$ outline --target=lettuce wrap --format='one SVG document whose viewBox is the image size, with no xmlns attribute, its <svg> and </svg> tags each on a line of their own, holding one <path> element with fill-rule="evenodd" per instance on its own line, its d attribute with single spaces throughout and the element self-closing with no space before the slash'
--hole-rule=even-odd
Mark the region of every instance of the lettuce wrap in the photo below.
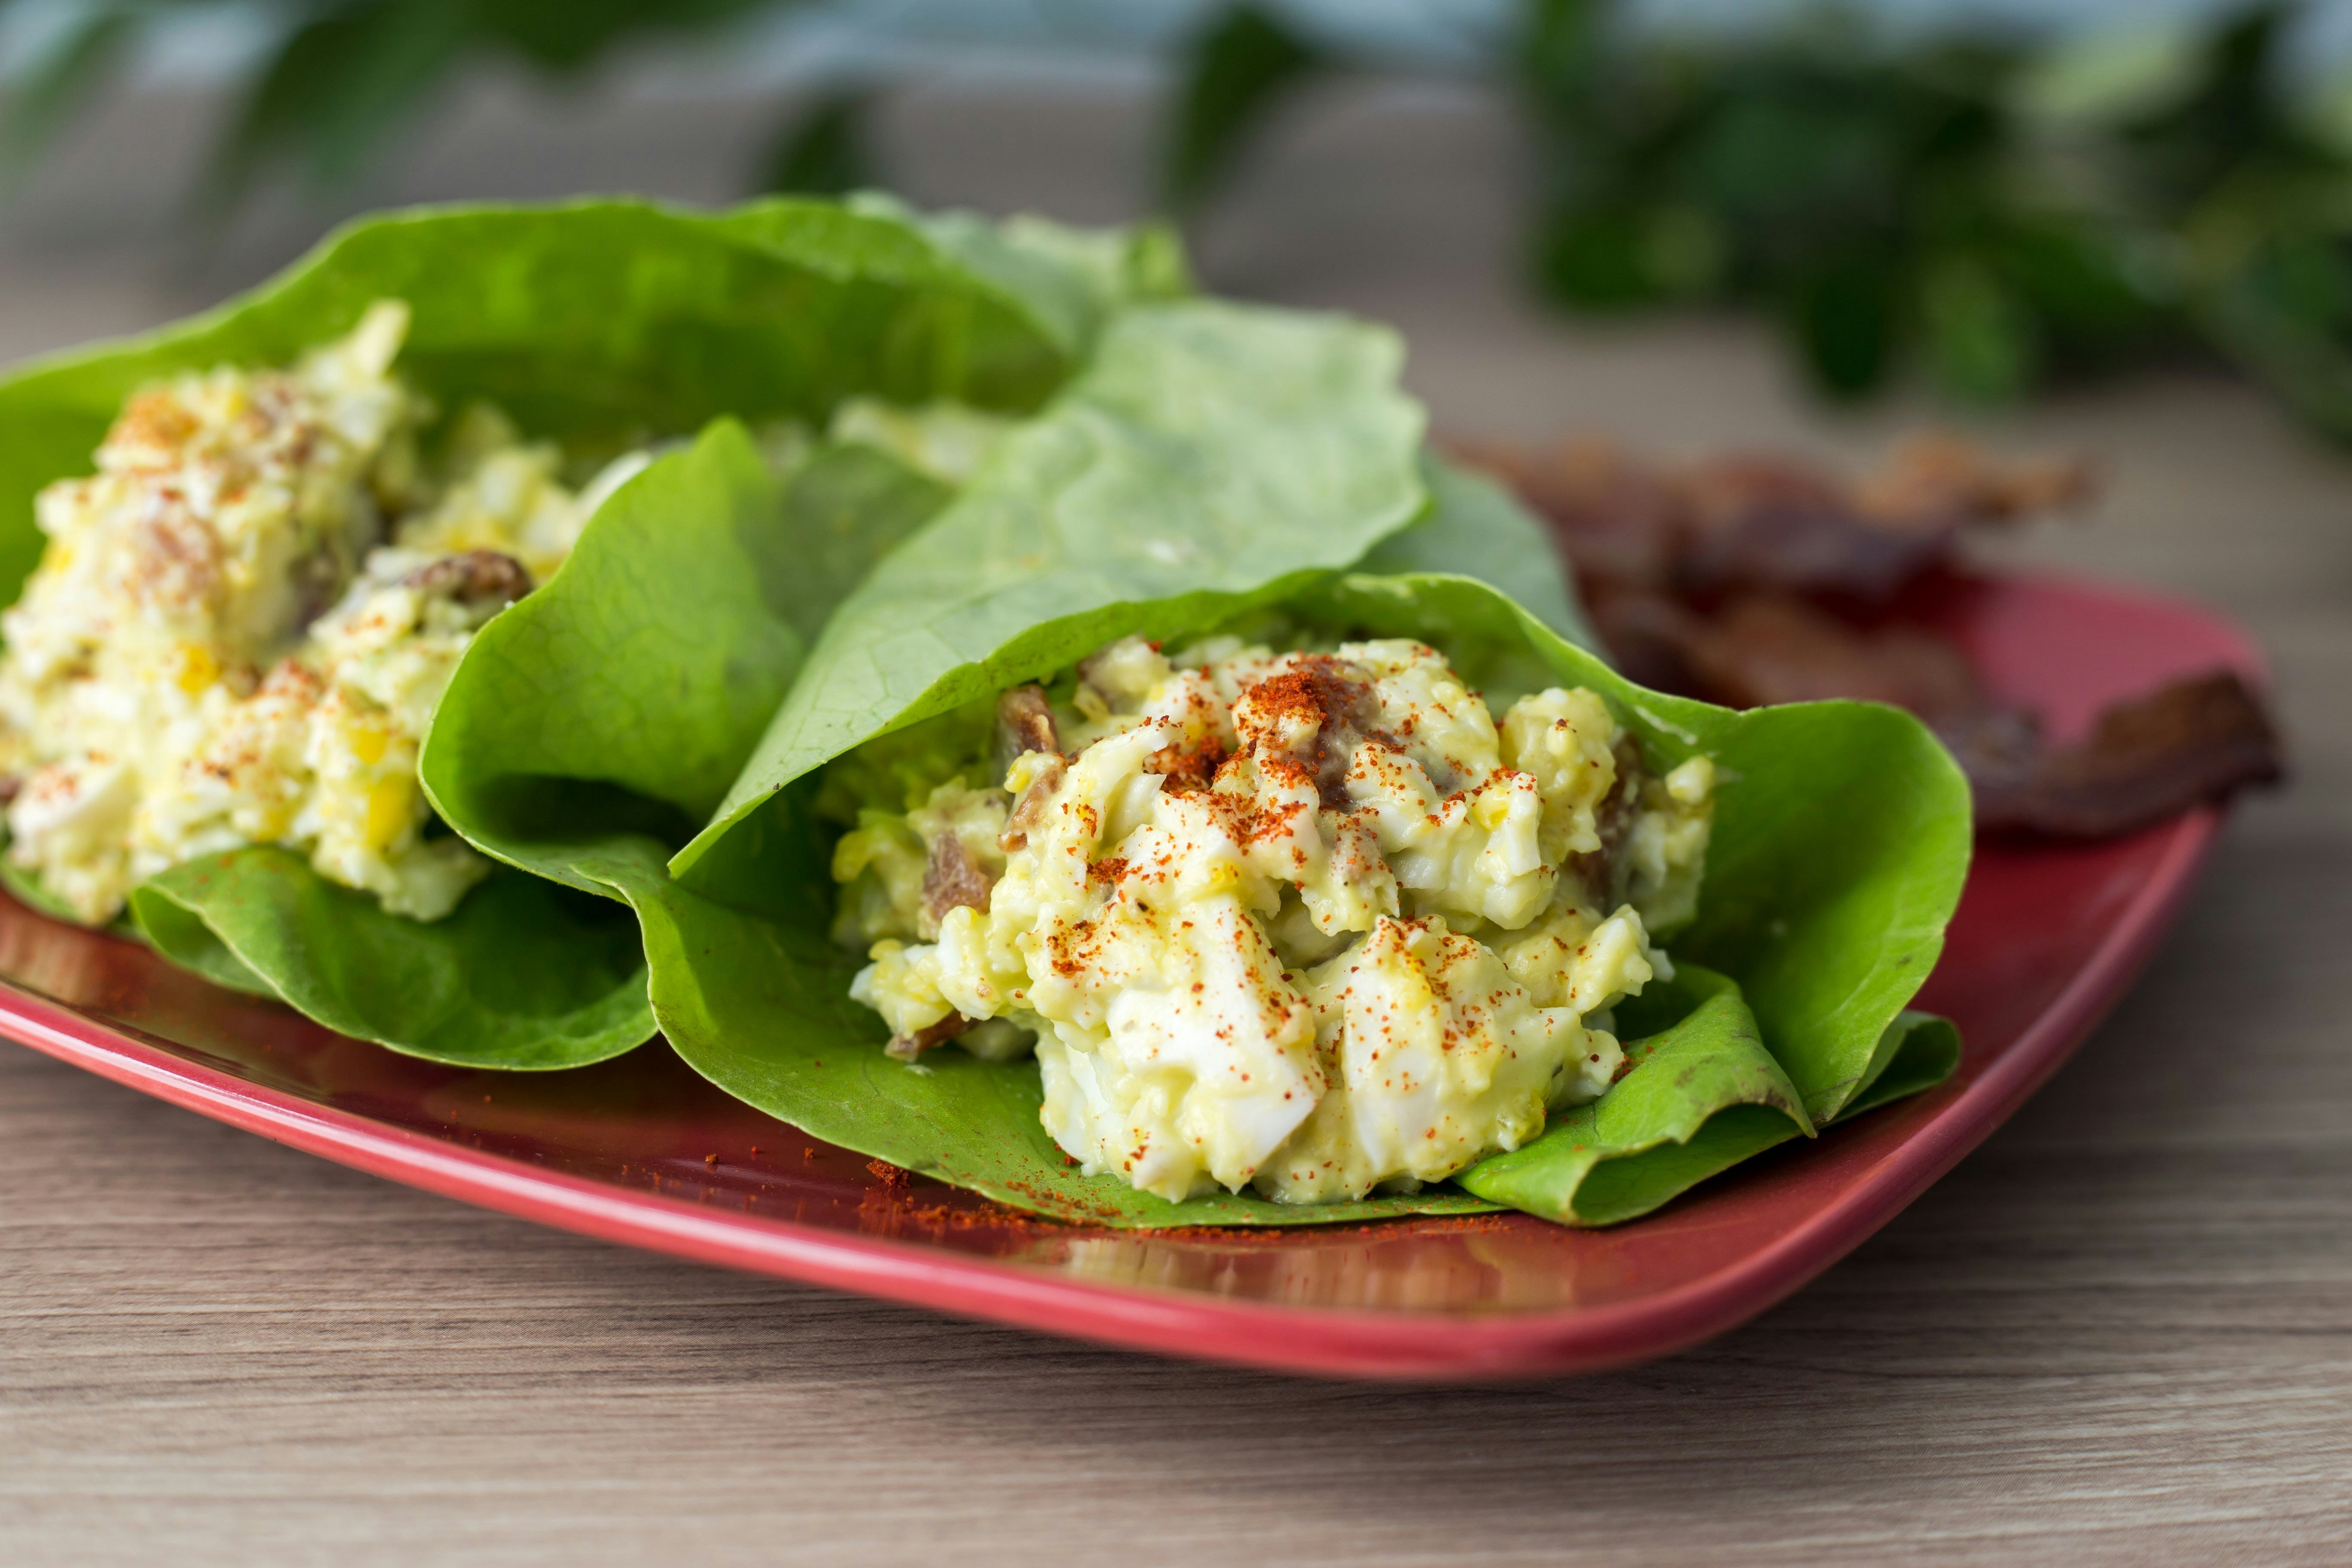
<svg viewBox="0 0 2352 1568">
<path fill-rule="evenodd" d="M 1496 700 L 1555 683 L 1601 691 L 1659 768 L 1705 752 L 1726 777 L 1697 920 L 1674 941 L 1682 974 L 1624 1009 L 1632 1068 L 1595 1104 L 1559 1114 L 1538 1140 L 1465 1171 L 1454 1184 L 1466 1194 L 1568 1222 L 1601 1224 L 1635 1216 L 1756 1152 L 1944 1078 L 1958 1062 L 1950 1026 L 1905 1010 L 1934 963 L 1965 874 L 1970 835 L 1966 786 L 1941 747 L 1907 714 L 1870 704 L 1822 703 L 1737 713 L 1635 689 L 1486 585 L 1457 577 L 1341 575 L 1262 595 L 1213 596 L 1069 616 L 1032 629 L 1018 658 L 994 664 L 998 684 L 1051 673 L 1117 634 L 1175 638 L 1266 605 L 1333 636 L 1406 637 L 1435 646 Z M 833 749 L 825 742 L 788 749 L 772 730 L 762 757 L 781 787 L 686 863 L 684 882 L 737 900 L 734 918 L 703 917 L 655 973 L 656 1007 L 678 1054 L 730 1092 L 823 1137 L 1028 1207 L 1111 1225 L 1297 1223 L 1461 1209 L 1467 1200 L 1442 1190 L 1302 1209 L 1233 1194 L 1173 1204 L 1072 1170 L 1040 1125 L 1037 1069 L 939 1051 L 912 1072 L 877 1049 L 887 1031 L 846 996 L 860 958 L 828 941 L 824 837 L 803 783 Z M 830 637 L 803 680 L 822 679 Z"/>
<path fill-rule="evenodd" d="M 713 216 L 615 199 L 541 208 L 445 208 L 397 214 L 347 226 L 277 279 L 215 310 L 146 336 L 37 361 L 0 382 L 0 577 L 14 594 L 42 554 L 31 500 L 50 481 L 79 473 L 130 394 L 160 378 L 224 364 L 277 365 L 349 331 L 376 300 L 404 300 L 412 319 L 395 373 L 449 416 L 484 401 L 578 460 L 690 435 L 721 416 L 820 428 L 845 400 L 864 395 L 914 408 L 942 402 L 1016 419 L 1035 410 L 1086 362 L 1105 322 L 1129 302 L 1184 292 L 1181 258 L 1157 230 L 1086 236 L 1040 224 L 918 216 L 885 202 L 769 201 Z M 431 924 L 394 915 L 281 847 L 250 847 L 179 865 L 131 893 L 135 932 L 217 983 L 281 997 L 336 1030 L 435 1059 L 481 1066 L 556 1068 L 603 1059 L 652 1034 L 640 942 L 625 911 L 532 876 L 498 874 Z M 941 504 L 946 489 L 868 444 L 822 444 L 780 479 L 722 425 L 713 437 L 733 465 L 698 447 L 659 462 L 588 525 L 583 542 L 624 533 L 683 570 L 717 563 L 722 576 L 756 559 L 787 615 L 729 648 L 720 732 L 680 765 L 672 797 L 732 777 L 831 607 L 879 553 Z M 42 889 L 11 875 L 19 894 L 53 910 Z"/>
<path fill-rule="evenodd" d="M 1145 307 L 1114 322 L 1093 366 L 844 600 L 740 773 L 722 786 L 679 793 L 662 756 L 692 750 L 695 704 L 670 705 L 647 744 L 609 717 L 654 706 L 559 690 L 570 638 L 640 635 L 656 661 L 661 608 L 542 595 L 495 623 L 445 706 L 424 760 L 426 784 L 446 817 L 478 847 L 569 886 L 625 901 L 641 919 L 655 1014 L 673 1049 L 722 1089 L 826 1140 L 1056 1217 L 1116 1226 L 1301 1224 L 1513 1206 L 1573 1224 L 1630 1219 L 1758 1151 L 1939 1080 L 1958 1063 L 1950 1026 L 1905 1009 L 1937 955 L 1970 850 L 1968 791 L 1949 758 L 1917 721 L 1894 709 L 1844 701 L 1737 713 L 1633 687 L 1585 647 L 1559 571 L 1535 524 L 1498 492 L 1417 454 L 1418 415 L 1391 385 L 1393 345 L 1376 333 L 1291 321 L 1286 369 L 1254 312 L 1203 303 Z M 865 743 L 944 719 L 1128 636 L 1173 640 L 1270 613 L 1316 633 L 1417 638 L 1444 650 L 1467 679 L 1497 697 L 1558 684 L 1598 690 L 1659 769 L 1705 753 L 1726 779 L 1697 920 L 1675 940 L 1681 974 L 1624 1007 L 1630 1069 L 1598 1102 L 1562 1113 L 1534 1141 L 1418 1193 L 1302 1207 L 1231 1193 L 1173 1203 L 1074 1169 L 1041 1126 L 1038 1068 L 941 1050 L 910 1065 L 884 1056 L 886 1028 L 848 994 L 863 957 L 833 941 L 832 827 L 814 810 L 818 769 Z M 562 780 L 531 772 L 547 752 L 511 742 L 493 715 L 516 693 L 533 693 L 573 748 Z M 594 801 L 560 834 L 541 828 L 558 815 L 520 804 L 551 788 Z M 604 666 L 639 692 L 670 690 L 657 661 Z M 680 809 L 667 829 L 627 813 L 655 798 Z M 708 820 L 680 848 L 677 823 L 698 806 Z M 597 627 L 617 607 L 631 628 Z"/>
</svg>

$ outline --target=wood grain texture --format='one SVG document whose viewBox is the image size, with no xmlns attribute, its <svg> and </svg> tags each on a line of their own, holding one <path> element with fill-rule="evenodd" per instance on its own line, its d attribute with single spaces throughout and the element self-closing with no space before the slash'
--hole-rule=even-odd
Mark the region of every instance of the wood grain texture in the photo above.
<svg viewBox="0 0 2352 1568">
<path fill-rule="evenodd" d="M 1158 1362 L 723 1273 L 571 1237 L 373 1180 L 184 1113 L 13 1046 L 0 1045 L 0 1559 L 12 1563 L 294 1563 L 1276 1561 L 1366 1564 L 1706 1562 L 2331 1563 L 2352 1557 L 2352 462 L 2302 437 L 2242 387 L 2175 377 L 2074 397 L 1986 431 L 2009 446 L 2083 445 L 2105 458 L 2116 487 L 2099 525 L 2022 542 L 2019 553 L 2203 595 L 2249 622 L 2276 658 L 2298 778 L 2232 824 L 2199 896 L 2138 990 L 2039 1098 L 1918 1204 L 1816 1285 L 1746 1328 L 1673 1361 L 1580 1382 L 1465 1391 L 1355 1388 Z M 1416 382 L 1449 426 L 1526 437 L 1575 425 L 1673 447 L 1739 441 L 1864 451 L 1916 409 L 1833 423 L 1790 397 L 1754 334 L 1719 326 L 1580 333 L 1532 317 L 1509 291 L 1502 133 L 1475 108 L 1353 101 L 1282 142 L 1203 246 L 1228 287 L 1389 315 L 1414 342 Z M 158 319 L 218 282 L 131 268 L 142 189 L 105 121 L 0 239 L 0 352 L 26 352 Z M 1136 106 L 1105 99 L 965 99 L 941 89 L 901 103 L 894 131 L 916 195 L 1108 216 L 1144 140 Z M 613 163 L 618 132 L 571 153 L 511 134 L 524 111 L 499 99 L 466 101 L 385 194 L 404 196 L 693 182 L 740 110 L 637 107 L 641 165 Z M 247 232 L 231 256 L 272 260 L 298 224 Z M 125 171 L 112 207 L 86 193 L 110 157 Z"/>
</svg>

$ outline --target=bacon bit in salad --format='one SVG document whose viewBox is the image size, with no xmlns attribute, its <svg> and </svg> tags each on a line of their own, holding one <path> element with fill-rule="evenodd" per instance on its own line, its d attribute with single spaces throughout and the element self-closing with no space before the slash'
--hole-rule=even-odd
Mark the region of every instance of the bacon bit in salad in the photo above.
<svg viewBox="0 0 2352 1568">
<path fill-rule="evenodd" d="M 1624 850 L 1639 811 L 1643 761 L 1638 742 L 1630 735 L 1620 735 L 1613 748 L 1614 781 L 1595 813 L 1595 832 L 1601 842 L 1600 849 L 1570 857 L 1566 866 L 1602 910 L 1612 910 L 1622 902 L 1629 874 Z"/>
<path fill-rule="evenodd" d="M 1056 752 L 1037 773 L 1015 804 L 999 837 L 1000 847 L 1009 854 L 1025 847 L 1029 831 L 1041 824 L 1066 773 L 1066 765 Z"/>
<path fill-rule="evenodd" d="M 1233 712 L 1244 751 L 1257 752 L 1261 766 L 1284 752 L 1286 733 L 1313 724 L 1312 752 L 1301 760 L 1310 772 L 1324 808 L 1346 811 L 1351 805 L 1344 784 L 1356 745 L 1363 739 L 1371 700 L 1370 686 L 1348 673 L 1348 667 L 1329 656 L 1302 656 L 1288 669 L 1248 686 Z"/>
<path fill-rule="evenodd" d="M 918 1058 L 923 1052 L 950 1041 L 972 1026 L 971 1021 L 959 1013 L 950 1011 L 944 1018 L 910 1035 L 895 1037 L 886 1045 L 886 1054 L 895 1059 L 910 1062 Z"/>
<path fill-rule="evenodd" d="M 950 909 L 964 907 L 985 910 L 994 879 L 973 860 L 959 837 L 951 832 L 940 835 L 930 846 L 923 881 L 920 914 L 927 928 L 935 931 Z"/>
<path fill-rule="evenodd" d="M 1042 687 L 1034 683 L 1007 690 L 999 698 L 996 711 L 999 761 L 1004 764 L 1027 752 L 1058 752 L 1061 749 L 1056 722 Z"/>
<path fill-rule="evenodd" d="M 1957 647 L 1934 634 L 1905 626 L 1860 629 L 1793 596 L 1756 594 L 1733 600 L 1710 618 L 1685 614 L 1676 629 L 1675 650 L 1703 689 L 1727 705 L 1742 708 L 1843 697 L 1895 703 L 1928 718 L 1978 709 L 1986 702 L 1974 673 Z"/>
<path fill-rule="evenodd" d="M 402 583 L 422 593 L 445 596 L 462 604 L 490 602 L 510 603 L 528 595 L 534 585 L 527 570 L 515 558 L 491 550 L 477 549 L 439 558 L 406 574 Z"/>
</svg>

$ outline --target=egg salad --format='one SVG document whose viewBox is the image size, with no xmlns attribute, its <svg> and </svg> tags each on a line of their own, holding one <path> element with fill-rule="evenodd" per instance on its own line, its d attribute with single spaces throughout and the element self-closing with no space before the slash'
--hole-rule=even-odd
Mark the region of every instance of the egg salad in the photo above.
<svg viewBox="0 0 2352 1568">
<path fill-rule="evenodd" d="M 1711 821 L 1714 767 L 1698 755 L 1657 776 L 1601 698 L 1588 689 L 1542 690 L 1511 704 L 1500 722 L 1434 648 L 1395 639 L 1281 651 L 1219 637 L 1172 656 L 1133 637 L 1102 647 L 1063 682 L 1005 692 L 996 705 L 992 757 L 918 731 L 870 743 L 827 771 L 818 807 L 851 824 L 835 847 L 836 937 L 868 954 L 850 991 L 889 1026 L 889 1052 L 907 1060 L 950 1041 L 992 1060 L 1036 1054 L 1045 1129 L 1079 1165 L 1171 1200 L 1247 1185 L 1285 1203 L 1320 1203 L 1416 1188 L 1536 1136 L 1550 1110 L 1601 1096 L 1624 1063 L 1609 1009 L 1672 967 L 1653 939 L 1694 914 Z"/>
<path fill-rule="evenodd" d="M 435 410 L 391 373 L 409 325 L 405 305 L 383 300 L 345 337 L 282 369 L 217 369 L 149 384 L 131 396 L 96 452 L 94 475 L 51 484 L 36 501 L 47 550 L 15 606 L 0 616 L 0 777 L 8 792 L 9 861 L 55 901 L 92 924 L 117 917 L 132 885 L 191 857 L 259 843 L 291 847 L 331 880 L 373 894 L 388 910 L 427 921 L 446 915 L 490 867 L 437 824 L 416 780 L 417 751 L 435 704 L 475 630 L 562 563 L 596 502 L 642 458 L 624 460 L 579 494 L 565 486 L 556 447 L 529 443 L 495 410 L 478 406 L 451 422 L 430 465 L 419 454 Z"/>
</svg>

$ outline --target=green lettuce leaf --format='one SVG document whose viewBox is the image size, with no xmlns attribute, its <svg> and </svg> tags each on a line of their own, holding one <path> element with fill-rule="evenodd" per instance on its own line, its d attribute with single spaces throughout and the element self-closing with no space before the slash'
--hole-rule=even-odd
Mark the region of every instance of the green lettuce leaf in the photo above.
<svg viewBox="0 0 2352 1568">
<path fill-rule="evenodd" d="M 1888 1026 L 1857 1089 L 1832 1118 L 1839 1122 L 1943 1083 L 1958 1069 L 1963 1050 L 1958 1029 L 1950 1021 L 1931 1014 L 1906 1009 Z"/>
<path fill-rule="evenodd" d="M 1357 572 L 1382 575 L 1444 574 L 1473 577 L 1504 593 L 1564 639 L 1598 653 L 1601 647 L 1578 604 L 1570 567 L 1545 529 L 1505 488 L 1424 452 L 1421 469 L 1431 505 L 1418 521 L 1376 544 L 1354 567 Z"/>
<path fill-rule="evenodd" d="M 709 825 L 672 862 L 673 873 L 703 890 L 759 900 L 758 828 L 737 832 L 784 785 L 875 733 L 908 725 L 1069 662 L 1120 630 L 1170 631 L 1282 597 L 1308 574 L 1346 565 L 1422 514 L 1427 500 L 1415 466 L 1423 415 L 1396 385 L 1402 351 L 1391 332 L 1342 320 L 1203 301 L 1135 308 L 1107 329 L 1092 363 L 1046 413 L 1008 435 L 981 475 L 920 536 L 889 555 L 842 605 L 748 765 Z"/>
<path fill-rule="evenodd" d="M 822 447 L 780 481 L 740 423 L 719 420 L 688 447 L 664 456 L 614 493 L 554 578 L 484 626 L 451 679 L 424 743 L 419 773 L 438 813 L 471 841 L 516 864 L 579 885 L 530 845 L 566 842 L 585 832 L 626 831 L 679 842 L 715 808 L 756 744 L 835 605 L 864 577 L 875 560 L 940 510 L 949 491 L 863 444 Z"/>
<path fill-rule="evenodd" d="M 948 492 L 866 446 L 822 447 L 780 483 L 740 425 L 721 420 L 688 449 L 664 457 L 614 494 L 554 579 L 483 628 L 446 692 L 424 744 L 419 775 L 437 811 L 481 850 L 551 882 L 635 904 L 629 870 L 659 866 L 714 805 L 755 743 L 829 609 L 880 553 L 939 510 Z M 633 1001 L 633 1024 L 609 1039 L 608 1056 L 641 1042 L 655 1031 L 640 942 L 627 914 L 613 909 L 637 957 L 616 984 Z"/>
<path fill-rule="evenodd" d="M 1763 1047 L 1759 1027 L 1734 981 L 1685 962 L 1671 984 L 1654 984 L 1618 1009 L 1619 1025 L 1630 1034 L 1658 1030 L 1625 1043 L 1630 1069 L 1601 1100 L 1553 1119 L 1541 1137 L 1517 1151 L 1491 1157 L 1457 1176 L 1457 1185 L 1478 1196 L 1563 1223 L 1606 1226 L 1647 1214 L 1699 1183 L 1780 1143 L 1811 1133 L 1811 1121 L 1786 1076 Z M 1884 1032 L 1864 1087 L 1833 1118 L 1839 1123 L 1945 1081 L 1959 1063 L 1958 1032 L 1947 1019 L 1906 1009 Z"/>
<path fill-rule="evenodd" d="M 70 905 L 52 895 L 36 876 L 0 858 L 0 888 L 28 908 L 59 921 L 79 923 L 79 917 Z M 275 995 L 270 987 L 229 954 L 207 952 L 204 965 L 194 965 L 213 983 L 253 994 Z M 154 943 L 139 924 L 133 913 L 128 908 L 107 928 L 110 933 L 152 947 Z"/>
<path fill-rule="evenodd" d="M 72 922 L 79 919 L 70 905 L 50 894 L 38 879 L 14 864 L 0 858 L 0 886 L 19 901 L 50 918 Z"/>
<path fill-rule="evenodd" d="M 1957 1040 L 1948 1025 L 1903 1011 L 1933 964 L 1964 879 L 1971 841 L 1966 782 L 1923 726 L 1899 710 L 1847 701 L 1736 712 L 1636 688 L 1486 584 L 1461 577 L 1325 575 L 1249 599 L 1321 634 L 1416 637 L 1445 650 L 1496 707 L 1549 684 L 1589 685 L 1605 696 L 1661 770 L 1702 752 L 1717 760 L 1723 782 L 1700 916 L 1670 944 L 1686 978 L 1626 1007 L 1627 1026 L 1648 1035 L 1633 1070 L 1596 1105 L 1567 1113 L 1484 1187 L 1483 1164 L 1462 1181 L 1472 1193 L 1578 1224 L 1628 1219 L 1760 1149 L 1948 1071 Z M 990 1065 L 946 1050 L 910 1068 L 880 1057 L 881 1025 L 845 995 L 858 960 L 826 940 L 833 890 L 804 775 L 745 820 L 762 887 L 737 878 L 707 891 L 662 880 L 650 860 L 604 868 L 645 917 L 655 1012 L 679 1056 L 731 1095 L 830 1141 L 1024 1206 L 1108 1225 L 1286 1224 L 1423 1211 L 1446 1195 L 1435 1191 L 1331 1211 L 1223 1197 L 1174 1206 L 1070 1173 L 1037 1125 L 1034 1067 Z M 957 689 L 1005 668 L 1033 676 L 1122 634 L 1181 637 L 1208 631 L 1236 610 L 1235 597 L 1197 595 L 1181 601 L 1084 608 L 1018 634 L 1022 645 L 1055 652 L 984 655 Z"/>
<path fill-rule="evenodd" d="M 1171 227 L 1157 223 L 1114 229 L 1075 228 L 1025 214 L 999 221 L 958 210 L 921 211 L 885 193 L 859 192 L 847 199 L 849 210 L 911 226 L 968 270 L 1019 299 L 1072 357 L 1083 356 L 1111 312 L 1133 302 L 1186 296 L 1194 290 L 1181 241 Z M 755 204 L 730 215 L 730 222 L 745 228 L 758 226 L 768 204 Z"/>
</svg>

